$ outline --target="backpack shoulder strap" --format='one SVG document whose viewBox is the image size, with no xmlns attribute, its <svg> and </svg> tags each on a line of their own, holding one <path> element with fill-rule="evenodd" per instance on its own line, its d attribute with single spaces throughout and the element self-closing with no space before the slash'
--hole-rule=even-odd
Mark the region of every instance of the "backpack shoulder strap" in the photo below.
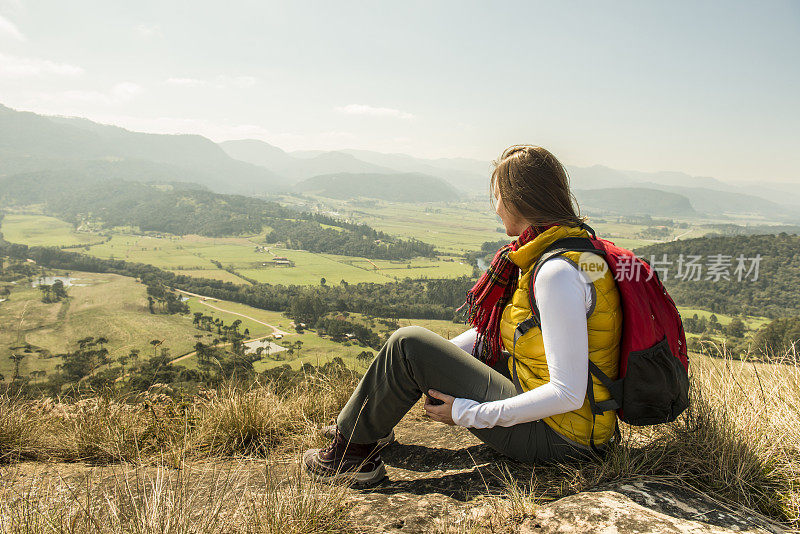
<svg viewBox="0 0 800 534">
<path fill-rule="evenodd" d="M 604 256 L 606 251 L 597 249 L 589 238 L 577 237 L 568 237 L 557 240 L 547 247 L 534 265 L 532 274 L 529 283 L 529 296 L 532 315 L 537 326 L 540 325 L 539 310 L 535 300 L 534 287 L 536 276 L 543 265 L 549 260 L 570 251 L 589 252 Z"/>
<path fill-rule="evenodd" d="M 546 248 L 534 266 L 529 283 L 529 297 L 532 316 L 519 324 L 515 333 L 515 341 L 532 327 L 541 326 L 540 313 L 535 300 L 534 287 L 536 276 L 543 265 L 549 260 L 570 251 L 589 252 L 603 256 L 607 255 L 604 250 L 596 248 L 590 238 L 576 237 L 568 237 L 556 241 Z M 622 396 L 621 382 L 614 382 L 598 367 L 590 360 L 589 365 L 589 378 L 587 392 L 593 416 L 601 414 L 609 410 L 620 409 Z M 596 377 L 610 392 L 613 398 L 602 402 L 595 402 L 592 384 L 592 376 Z"/>
<path fill-rule="evenodd" d="M 518 339 L 532 328 L 541 326 L 539 310 L 536 304 L 534 294 L 534 284 L 536 275 L 543 264 L 550 259 L 569 251 L 575 251 L 592 252 L 597 254 L 604 255 L 605 251 L 597 249 L 593 244 L 589 238 L 577 237 L 570 237 L 557 240 L 547 247 L 535 264 L 530 279 L 529 295 L 531 311 L 532 316 L 518 324 L 514 333 L 514 350 L 512 350 L 512 358 L 514 356 L 516 343 Z M 522 388 L 517 376 L 516 367 L 516 359 L 514 358 L 512 374 L 512 379 L 516 387 L 518 393 L 522 393 Z M 586 227 L 594 236 L 594 231 L 586 225 Z"/>
</svg>

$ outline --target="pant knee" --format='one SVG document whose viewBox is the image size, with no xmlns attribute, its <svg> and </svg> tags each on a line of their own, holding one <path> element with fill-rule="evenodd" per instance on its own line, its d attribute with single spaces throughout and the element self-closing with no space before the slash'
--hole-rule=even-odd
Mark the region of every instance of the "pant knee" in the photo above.
<svg viewBox="0 0 800 534">
<path fill-rule="evenodd" d="M 387 342 L 400 352 L 406 357 L 414 354 L 421 347 L 429 342 L 432 332 L 424 327 L 416 326 L 406 326 L 398 329 L 392 334 Z"/>
<path fill-rule="evenodd" d="M 406 326 L 398 329 L 393 332 L 388 341 L 390 343 L 396 344 L 409 339 L 419 339 L 425 336 L 429 331 L 423 327 L 417 326 Z"/>
</svg>

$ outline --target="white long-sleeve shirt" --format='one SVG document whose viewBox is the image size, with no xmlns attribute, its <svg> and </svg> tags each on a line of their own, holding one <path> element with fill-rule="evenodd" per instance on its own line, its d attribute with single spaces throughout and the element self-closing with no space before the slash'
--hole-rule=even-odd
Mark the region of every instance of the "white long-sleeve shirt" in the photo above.
<svg viewBox="0 0 800 534">
<path fill-rule="evenodd" d="M 565 258 L 554 258 L 542 266 L 535 280 L 535 299 L 540 311 L 541 329 L 550 381 L 536 388 L 506 399 L 481 403 L 470 399 L 456 398 L 452 410 L 452 418 L 457 425 L 474 428 L 505 427 L 537 420 L 581 408 L 585 398 L 588 378 L 588 343 L 587 316 L 593 306 L 594 292 L 589 279 Z M 467 352 L 471 352 L 477 333 L 474 328 L 450 340 Z"/>
</svg>

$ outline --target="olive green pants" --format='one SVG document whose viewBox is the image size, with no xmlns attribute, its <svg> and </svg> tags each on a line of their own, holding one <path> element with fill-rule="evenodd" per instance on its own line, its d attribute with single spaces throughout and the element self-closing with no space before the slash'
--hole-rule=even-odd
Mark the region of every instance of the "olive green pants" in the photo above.
<svg viewBox="0 0 800 534">
<path fill-rule="evenodd" d="M 344 437 L 355 443 L 371 443 L 388 434 L 401 419 L 430 388 L 457 397 L 483 402 L 498 400 L 514 396 L 518 393 L 508 375 L 506 362 L 502 361 L 493 369 L 442 337 L 422 327 L 410 326 L 401 328 L 394 332 L 373 361 L 338 417 L 337 425 Z M 592 453 L 565 440 L 544 422 L 540 420 L 512 426 L 469 430 L 482 441 L 508 457 L 524 462 L 539 463 L 590 458 Z"/>
</svg>

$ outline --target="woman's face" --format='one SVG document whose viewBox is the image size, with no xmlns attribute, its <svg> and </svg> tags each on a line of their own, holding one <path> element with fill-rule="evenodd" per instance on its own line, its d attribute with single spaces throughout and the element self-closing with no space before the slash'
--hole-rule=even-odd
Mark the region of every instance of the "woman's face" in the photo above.
<svg viewBox="0 0 800 534">
<path fill-rule="evenodd" d="M 504 204 L 500 195 L 499 188 L 495 188 L 496 206 L 496 212 L 504 224 L 507 235 L 511 237 L 515 237 L 521 235 L 530 224 L 520 216 L 507 208 Z"/>
</svg>

